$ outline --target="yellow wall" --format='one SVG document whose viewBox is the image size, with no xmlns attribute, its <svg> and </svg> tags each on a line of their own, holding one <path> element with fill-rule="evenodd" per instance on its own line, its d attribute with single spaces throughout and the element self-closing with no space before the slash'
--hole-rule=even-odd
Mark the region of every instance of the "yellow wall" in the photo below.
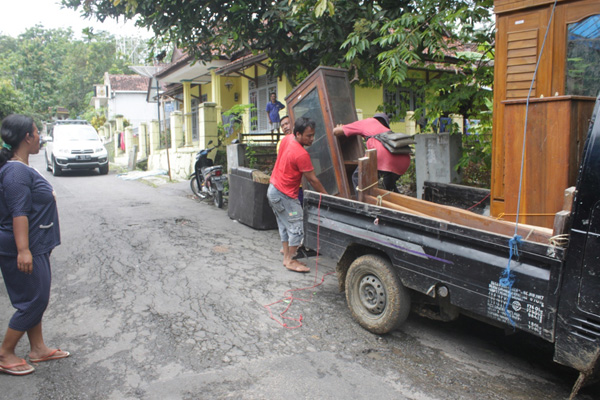
<svg viewBox="0 0 600 400">
<path fill-rule="evenodd" d="M 242 77 L 231 77 L 223 76 L 221 79 L 222 88 L 221 89 L 221 99 L 222 113 L 228 110 L 235 105 L 242 104 L 241 100 L 242 84 Z M 224 84 L 228 82 L 234 84 L 228 90 L 226 85 Z M 235 97 L 237 93 L 238 99 L 236 102 Z"/>
<path fill-rule="evenodd" d="M 355 106 L 358 110 L 362 110 L 362 118 L 364 119 L 372 117 L 378 112 L 377 108 L 383 105 L 383 87 L 375 88 L 368 88 L 355 86 L 354 90 L 355 96 Z M 405 128 L 405 122 L 392 122 L 390 128 L 392 131 L 399 132 L 404 132 Z"/>
<path fill-rule="evenodd" d="M 207 102 L 214 102 L 212 97 L 212 83 L 206 83 L 208 84 L 203 84 L 201 85 L 202 89 L 202 93 L 203 95 L 206 94 L 207 96 Z"/>
</svg>

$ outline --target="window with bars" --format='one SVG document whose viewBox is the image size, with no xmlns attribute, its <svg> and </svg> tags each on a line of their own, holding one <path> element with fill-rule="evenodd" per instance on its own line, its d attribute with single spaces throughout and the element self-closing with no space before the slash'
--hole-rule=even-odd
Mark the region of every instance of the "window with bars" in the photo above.
<svg viewBox="0 0 600 400">
<path fill-rule="evenodd" d="M 384 111 L 394 120 L 403 122 L 407 111 L 413 111 L 422 106 L 424 99 L 423 90 L 410 82 L 406 81 L 404 85 L 393 88 L 384 88 L 383 97 L 383 101 Z"/>
</svg>

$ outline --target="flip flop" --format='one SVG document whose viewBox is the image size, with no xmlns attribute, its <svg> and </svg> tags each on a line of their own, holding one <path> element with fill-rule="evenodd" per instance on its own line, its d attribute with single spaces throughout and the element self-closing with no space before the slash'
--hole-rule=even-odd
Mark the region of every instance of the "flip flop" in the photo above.
<svg viewBox="0 0 600 400">
<path fill-rule="evenodd" d="M 36 369 L 32 366 L 29 366 L 30 368 L 23 370 L 16 370 L 13 368 L 21 366 L 28 365 L 26 361 L 22 358 L 21 361 L 22 362 L 9 365 L 0 365 L 0 372 L 5 373 L 11 375 L 19 376 L 26 375 L 33 373 Z"/>
<path fill-rule="evenodd" d="M 310 268 L 307 267 L 298 262 L 294 263 L 292 263 L 292 265 L 285 266 L 287 269 L 296 272 L 305 273 L 310 272 Z"/>
<path fill-rule="evenodd" d="M 57 349 L 56 349 L 49 353 L 48 355 L 41 358 L 37 358 L 37 359 L 30 358 L 30 362 L 35 363 L 60 359 L 69 357 L 70 353 L 64 350 L 64 354 L 58 355 L 55 354 L 58 352 L 63 350 Z"/>
</svg>

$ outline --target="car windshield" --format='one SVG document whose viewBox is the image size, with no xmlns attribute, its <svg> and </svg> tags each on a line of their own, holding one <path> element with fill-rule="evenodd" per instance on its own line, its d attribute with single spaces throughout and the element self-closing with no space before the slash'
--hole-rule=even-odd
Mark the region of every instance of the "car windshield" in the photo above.
<svg viewBox="0 0 600 400">
<path fill-rule="evenodd" d="M 55 141 L 100 141 L 100 139 L 94 128 L 92 126 L 80 125 L 61 125 L 55 127 L 53 135 Z"/>
</svg>

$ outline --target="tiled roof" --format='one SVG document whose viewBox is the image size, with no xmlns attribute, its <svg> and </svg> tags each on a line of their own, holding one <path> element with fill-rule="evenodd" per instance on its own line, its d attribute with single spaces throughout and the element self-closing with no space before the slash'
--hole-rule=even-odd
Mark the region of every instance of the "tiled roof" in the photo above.
<svg viewBox="0 0 600 400">
<path fill-rule="evenodd" d="M 238 71 L 246 68 L 262 61 L 266 60 L 268 57 L 266 53 L 260 53 L 256 55 L 249 54 L 236 59 L 236 60 L 229 63 L 228 64 L 217 69 L 216 73 L 220 75 Z"/>
<path fill-rule="evenodd" d="M 110 84 L 113 91 L 147 91 L 148 86 L 149 78 L 138 75 L 109 75 Z"/>
</svg>

